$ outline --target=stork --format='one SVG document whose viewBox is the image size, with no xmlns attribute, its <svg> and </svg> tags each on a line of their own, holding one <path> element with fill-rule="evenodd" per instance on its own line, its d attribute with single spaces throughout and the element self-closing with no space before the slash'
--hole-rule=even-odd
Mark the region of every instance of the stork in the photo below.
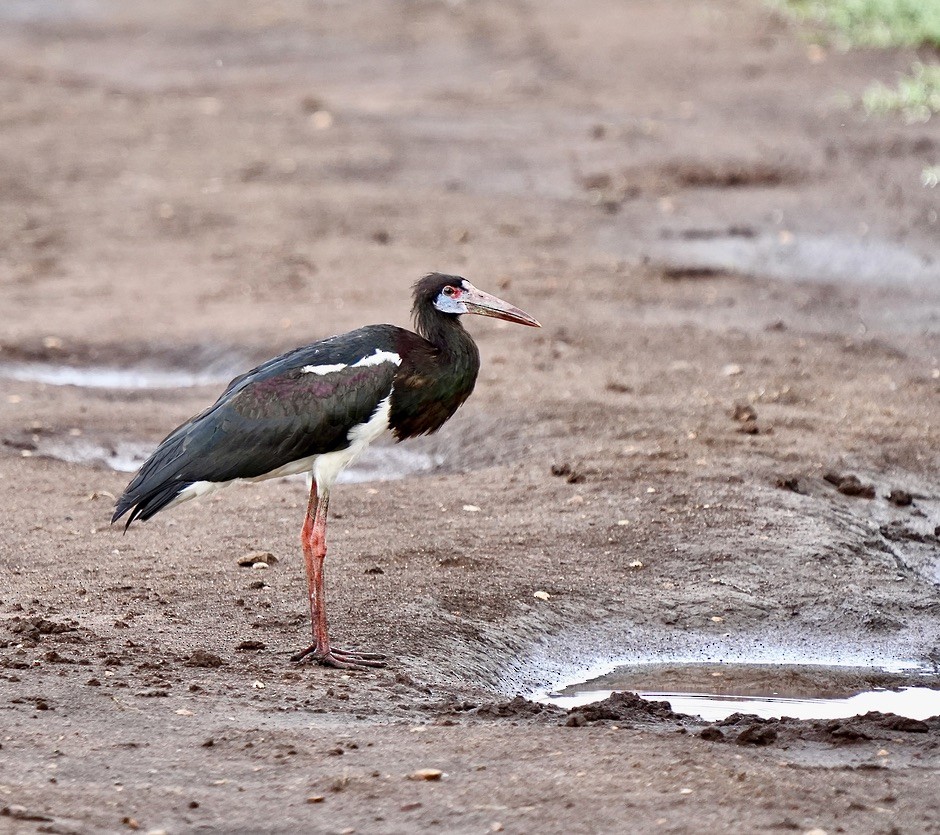
<svg viewBox="0 0 940 835">
<path fill-rule="evenodd" d="M 234 379 L 214 404 L 171 432 L 139 470 L 115 505 L 112 524 L 127 514 L 125 530 L 136 520 L 147 520 L 162 510 L 215 491 L 238 480 L 256 481 L 299 473 L 312 473 L 310 494 L 301 535 L 313 636 L 311 645 L 292 656 L 293 662 L 306 659 L 337 668 L 363 668 L 385 666 L 382 654 L 332 648 L 328 634 L 323 567 L 326 551 L 327 519 L 331 490 L 339 474 L 388 429 L 397 441 L 437 431 L 472 393 L 480 365 L 478 347 L 459 321 L 462 314 L 479 314 L 539 328 L 539 323 L 523 311 L 479 289 L 460 276 L 431 273 L 414 284 L 412 312 L 416 333 L 388 324 L 368 326 L 291 350 Z"/>
</svg>

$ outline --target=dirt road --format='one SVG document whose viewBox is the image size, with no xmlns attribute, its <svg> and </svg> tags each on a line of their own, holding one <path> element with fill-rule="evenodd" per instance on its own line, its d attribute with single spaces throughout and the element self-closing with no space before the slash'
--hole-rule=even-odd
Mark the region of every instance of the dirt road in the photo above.
<svg viewBox="0 0 940 835">
<path fill-rule="evenodd" d="M 0 398 L 0 566 L 0 830 L 15 832 L 757 832 L 927 832 L 940 830 L 940 720 L 728 725 L 716 728 L 634 702 L 613 705 L 606 719 L 509 701 L 608 658 L 692 655 L 938 660 L 940 480 L 940 328 L 937 194 L 918 182 L 940 147 L 937 126 L 870 121 L 844 102 L 911 61 L 910 53 L 827 53 L 755 2 L 327 3 L 72 2 L 6 2 L 0 29 L 0 361 L 7 369 Z M 407 323 L 410 283 L 431 268 L 462 274 L 540 318 L 542 332 L 474 320 L 484 365 L 474 396 L 439 436 L 412 446 L 437 468 L 403 480 L 350 484 L 336 490 L 327 577 L 336 640 L 393 654 L 388 670 L 350 675 L 288 662 L 308 637 L 298 537 L 305 499 L 302 482 L 237 486 L 122 533 L 106 524 L 128 474 L 73 460 L 151 445 L 219 394 L 219 381 L 179 388 L 95 388 L 10 379 L 10 366 L 236 372 L 280 350 L 370 322 Z M 271 552 L 279 561 L 265 572 L 237 565 L 251 551 Z M 439 779 L 408 779 L 421 768 L 444 772 Z"/>
</svg>

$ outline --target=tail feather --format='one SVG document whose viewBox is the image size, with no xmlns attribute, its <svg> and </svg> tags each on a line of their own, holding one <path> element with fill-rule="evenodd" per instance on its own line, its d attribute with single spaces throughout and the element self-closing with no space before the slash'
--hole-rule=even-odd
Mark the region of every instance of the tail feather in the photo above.
<svg viewBox="0 0 940 835">
<path fill-rule="evenodd" d="M 160 484 L 152 490 L 144 494 L 127 492 L 117 502 L 111 521 L 112 525 L 126 514 L 129 514 L 124 526 L 125 531 L 136 520 L 146 521 L 172 502 L 183 490 L 190 486 L 191 482 L 181 481 Z"/>
<path fill-rule="evenodd" d="M 135 521 L 139 519 L 145 521 L 170 504 L 176 496 L 193 482 L 180 477 L 179 468 L 181 455 L 184 449 L 184 435 L 177 430 L 167 437 L 140 469 L 117 501 L 111 521 L 112 525 L 127 513 L 129 515 L 124 527 L 125 531 Z"/>
</svg>

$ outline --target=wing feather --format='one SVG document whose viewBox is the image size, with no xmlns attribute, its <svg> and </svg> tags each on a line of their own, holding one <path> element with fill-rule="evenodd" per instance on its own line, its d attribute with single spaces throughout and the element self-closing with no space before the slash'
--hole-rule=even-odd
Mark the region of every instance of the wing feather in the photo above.
<svg viewBox="0 0 940 835">
<path fill-rule="evenodd" d="M 149 518 L 168 504 L 188 486 L 196 482 L 225 482 L 240 478 L 257 478 L 303 458 L 346 448 L 351 428 L 367 421 L 391 391 L 398 366 L 393 360 L 397 327 L 375 326 L 314 344 L 278 357 L 233 380 L 215 404 L 169 434 L 136 474 L 117 503 L 112 522 L 132 510 L 129 520 Z M 378 350 L 389 353 L 387 361 L 357 364 Z M 310 366 L 337 366 L 326 374 L 304 371 Z"/>
</svg>

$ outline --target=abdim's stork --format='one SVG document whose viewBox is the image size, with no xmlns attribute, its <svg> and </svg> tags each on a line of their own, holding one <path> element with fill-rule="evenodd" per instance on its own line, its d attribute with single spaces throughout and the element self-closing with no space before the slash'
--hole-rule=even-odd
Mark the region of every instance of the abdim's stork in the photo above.
<svg viewBox="0 0 940 835">
<path fill-rule="evenodd" d="M 291 659 L 311 658 L 322 664 L 337 667 L 382 666 L 383 655 L 332 649 L 328 636 L 323 577 L 327 515 L 331 488 L 340 472 L 388 428 L 398 441 L 438 430 L 473 391 L 480 364 L 478 349 L 458 318 L 472 312 L 535 327 L 540 323 L 522 311 L 478 289 L 462 277 L 434 273 L 415 283 L 413 313 L 417 334 L 392 325 L 374 325 L 325 339 L 276 357 L 232 381 L 216 403 L 169 434 L 138 472 L 116 504 L 112 523 L 129 513 L 125 529 L 136 519 L 146 520 L 164 509 L 215 490 L 240 479 L 252 481 L 312 471 L 312 488 L 301 534 L 313 631 L 313 644 Z"/>
</svg>

